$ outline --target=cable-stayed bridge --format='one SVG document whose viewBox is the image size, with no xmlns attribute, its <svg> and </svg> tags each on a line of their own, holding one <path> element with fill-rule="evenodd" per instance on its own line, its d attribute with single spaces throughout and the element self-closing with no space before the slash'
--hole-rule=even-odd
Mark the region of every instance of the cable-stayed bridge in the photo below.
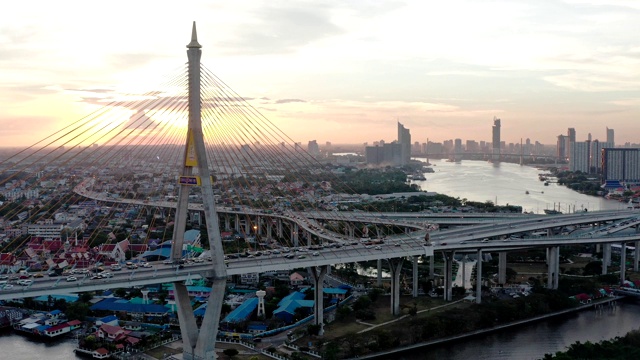
<svg viewBox="0 0 640 360">
<path fill-rule="evenodd" d="M 194 24 L 191 41 L 187 46 L 188 65 L 145 94 L 113 94 L 103 99 L 85 99 L 97 106 L 94 112 L 0 162 L 3 201 L 0 210 L 5 230 L 0 249 L 0 266 L 6 269 L 34 269 L 91 268 L 98 263 L 123 262 L 134 248 L 159 246 L 158 242 L 171 244 L 165 257 L 176 264 L 155 263 L 154 269 L 117 272 L 112 278 L 69 281 L 46 277 L 25 285 L 0 290 L 0 299 L 34 296 L 54 292 L 75 292 L 173 281 L 186 359 L 212 359 L 227 275 L 308 267 L 315 283 L 315 324 L 322 325 L 322 283 L 330 265 L 347 262 L 387 259 L 392 273 L 391 310 L 396 315 L 399 311 L 399 278 L 404 257 L 411 257 L 417 273 L 417 256 L 433 256 L 434 250 L 445 253 L 446 295 L 450 300 L 452 255 L 456 251 L 500 251 L 537 246 L 550 248 L 550 260 L 558 256 L 557 246 L 576 243 L 624 243 L 640 240 L 637 234 L 598 233 L 595 237 L 574 236 L 498 241 L 501 236 L 580 224 L 621 224 L 618 229 L 638 227 L 634 212 L 602 212 L 554 217 L 486 216 L 433 216 L 418 220 L 415 215 L 370 214 L 339 211 L 333 196 L 351 191 L 330 168 L 308 153 L 209 70 L 200 63 L 201 51 Z M 260 239 L 270 247 L 286 246 L 296 248 L 324 244 L 340 244 L 311 254 L 300 251 L 292 260 L 273 255 L 225 261 L 221 231 L 231 230 Z M 184 281 L 205 277 L 213 288 L 201 327 L 197 327 Z M 178 265 L 187 250 L 200 246 L 208 251 L 211 262 Z M 477 224 L 472 228 L 434 232 L 433 222 L 453 224 Z M 205 234 L 200 244 L 188 243 L 184 231 L 195 228 Z M 361 245 L 362 240 L 386 239 L 384 246 Z M 552 260 L 549 269 L 557 283 L 557 260 Z M 424 241 L 427 232 L 432 233 L 430 241 Z"/>
</svg>

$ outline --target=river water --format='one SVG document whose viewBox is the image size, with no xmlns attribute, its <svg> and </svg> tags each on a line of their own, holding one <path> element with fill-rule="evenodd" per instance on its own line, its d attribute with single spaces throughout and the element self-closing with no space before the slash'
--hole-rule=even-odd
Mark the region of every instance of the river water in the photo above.
<svg viewBox="0 0 640 360">
<path fill-rule="evenodd" d="M 431 160 L 434 173 L 424 173 L 427 180 L 413 182 L 426 191 L 435 192 L 472 201 L 482 202 L 489 201 L 502 205 L 510 204 L 522 206 L 524 211 L 538 213 L 543 213 L 545 209 L 559 208 L 564 213 L 585 210 L 610 210 L 625 209 L 627 204 L 602 198 L 580 194 L 565 187 L 554 183 L 545 186 L 538 178 L 538 174 L 545 172 L 532 167 L 509 163 L 491 163 L 480 161 L 463 161 L 459 163 L 436 160 Z"/>
<path fill-rule="evenodd" d="M 617 306 L 606 306 L 601 310 L 586 310 L 575 314 L 522 326 L 449 344 L 427 347 L 394 357 L 400 360 L 439 360 L 443 359 L 452 360 L 493 360 L 497 359 L 520 360 L 541 359 L 546 354 L 565 350 L 570 345 L 578 341 L 583 343 L 588 341 L 593 342 L 612 339 L 617 336 L 624 336 L 627 332 L 638 329 L 640 325 L 640 304 L 619 301 Z"/>
<path fill-rule="evenodd" d="M 6 330 L 0 334 L 0 358 L 4 359 L 19 360 L 32 360 L 36 359 L 57 360 L 80 359 L 73 351 L 77 344 L 76 339 L 64 339 L 54 342 L 44 342 L 33 339 Z"/>
<path fill-rule="evenodd" d="M 574 342 L 598 341 L 624 335 L 640 326 L 640 305 L 620 302 L 618 306 L 600 311 L 585 311 L 566 317 L 536 323 L 446 345 L 428 347 L 395 357 L 399 359 L 412 360 L 446 359 L 451 360 L 486 359 L 540 359 L 547 353 L 561 351 Z M 436 173 L 425 173 L 427 180 L 415 182 L 423 189 L 475 201 L 491 201 L 500 205 L 510 204 L 523 206 L 524 210 L 539 213 L 559 205 L 563 212 L 586 210 L 612 210 L 625 208 L 625 204 L 600 198 L 582 195 L 556 184 L 545 186 L 538 179 L 539 169 L 507 163 L 494 164 L 478 161 L 466 161 L 455 163 L 435 160 L 433 168 Z M 42 343 L 11 332 L 0 334 L 0 358 L 16 360 L 44 359 L 51 360 L 64 360 L 76 357 L 73 352 L 75 340 L 64 340 L 52 343 Z"/>
</svg>

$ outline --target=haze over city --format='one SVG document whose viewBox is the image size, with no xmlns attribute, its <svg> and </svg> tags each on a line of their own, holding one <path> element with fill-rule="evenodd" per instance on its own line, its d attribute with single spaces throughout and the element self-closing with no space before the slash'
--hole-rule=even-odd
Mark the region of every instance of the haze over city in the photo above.
<svg viewBox="0 0 640 360">
<path fill-rule="evenodd" d="M 97 109 L 96 102 L 116 99 L 124 92 L 146 92 L 162 82 L 164 75 L 183 66 L 186 60 L 185 35 L 194 19 L 198 24 L 199 41 L 203 46 L 203 63 L 292 138 L 303 143 L 312 139 L 337 143 L 360 143 L 395 139 L 396 120 L 411 129 L 412 139 L 421 142 L 458 138 L 490 141 L 493 116 L 502 118 L 502 139 L 508 143 L 525 138 L 551 145 L 569 127 L 576 127 L 578 140 L 584 141 L 589 133 L 603 140 L 606 126 L 616 129 L 616 143 L 638 142 L 636 126 L 640 113 L 640 50 L 634 36 L 640 32 L 640 3 L 632 1 L 569 0 L 565 1 L 477 2 L 460 0 L 451 2 L 383 1 L 373 3 L 249 1 L 238 4 L 195 1 L 181 7 L 169 1 L 110 2 L 100 5 L 78 1 L 13 3 L 5 5 L 0 18 L 0 121 L 2 146 L 27 146 Z"/>
</svg>

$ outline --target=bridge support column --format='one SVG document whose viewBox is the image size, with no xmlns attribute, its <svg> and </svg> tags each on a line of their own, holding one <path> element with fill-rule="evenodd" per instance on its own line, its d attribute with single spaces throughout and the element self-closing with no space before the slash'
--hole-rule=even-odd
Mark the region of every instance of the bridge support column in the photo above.
<svg viewBox="0 0 640 360">
<path fill-rule="evenodd" d="M 429 255 L 429 277 L 430 279 L 434 279 L 435 277 L 435 255 L 431 255 L 430 257 Z"/>
<path fill-rule="evenodd" d="M 299 246 L 299 227 L 297 223 L 293 223 L 292 230 L 291 238 L 292 238 L 294 248 Z"/>
<path fill-rule="evenodd" d="M 477 255 L 476 276 L 476 303 L 479 304 L 481 303 L 482 287 L 482 250 L 478 248 Z"/>
<path fill-rule="evenodd" d="M 548 268 L 547 289 L 558 289 L 559 271 L 559 246 L 554 246 L 547 248 L 547 262 Z"/>
<path fill-rule="evenodd" d="M 256 220 L 256 226 L 257 226 L 255 235 L 258 237 L 262 237 L 263 233 L 262 225 L 263 223 L 263 218 L 261 217 L 257 217 Z"/>
<path fill-rule="evenodd" d="M 231 229 L 231 223 L 229 215 L 224 214 L 224 229 L 227 231 Z"/>
<path fill-rule="evenodd" d="M 383 260 L 379 259 L 377 261 L 377 285 L 378 287 L 382 287 L 382 261 Z"/>
<path fill-rule="evenodd" d="M 323 301 L 324 297 L 323 292 L 323 285 L 325 276 L 330 266 L 322 266 L 320 267 L 310 267 L 310 274 L 312 275 L 314 283 L 314 325 L 319 325 L 320 327 L 318 335 L 324 335 L 324 306 Z"/>
<path fill-rule="evenodd" d="M 273 227 L 273 223 L 272 219 L 268 219 L 266 225 L 266 237 L 270 242 L 272 239 Z"/>
<path fill-rule="evenodd" d="M 466 274 L 466 264 L 467 256 L 465 253 L 462 258 L 462 288 L 466 290 L 465 282 Z"/>
<path fill-rule="evenodd" d="M 606 275 L 608 270 L 608 266 L 610 265 L 611 259 L 611 245 L 609 244 L 603 244 L 603 249 L 602 270 L 602 275 Z"/>
<path fill-rule="evenodd" d="M 502 285 L 503 285 L 507 282 L 506 279 L 507 257 L 507 253 L 503 251 L 504 252 L 499 252 L 498 276 L 498 283 Z"/>
<path fill-rule="evenodd" d="M 444 301 L 452 301 L 452 268 L 454 252 L 443 252 L 444 264 Z"/>
<path fill-rule="evenodd" d="M 277 221 L 277 233 L 278 239 L 280 239 L 284 237 L 283 224 L 282 218 L 281 220 L 280 217 Z"/>
<path fill-rule="evenodd" d="M 412 295 L 414 298 L 418 297 L 418 281 L 419 277 L 418 264 L 418 256 L 413 256 L 412 261 L 413 269 L 412 267 L 413 272 L 412 283 Z"/>
<path fill-rule="evenodd" d="M 198 336 L 198 328 L 196 322 L 187 288 L 182 282 L 174 282 L 174 294 L 177 312 L 183 344 L 183 352 L 186 354 L 194 354 Z"/>
<path fill-rule="evenodd" d="M 202 275 L 210 279 L 213 283 L 204 317 L 200 329 L 198 329 L 186 286 L 180 282 L 174 283 L 179 322 L 184 344 L 183 351 L 183 359 L 188 360 L 202 359 L 211 360 L 216 358 L 215 347 L 222 302 L 223 302 L 227 275 L 220 232 L 219 218 L 216 212 L 215 202 L 201 124 L 200 79 L 200 68 L 201 46 L 197 41 L 195 21 L 193 25 L 191 41 L 187 46 L 189 77 L 189 112 L 188 133 L 183 164 L 182 175 L 188 176 L 193 175 L 196 168 L 198 174 L 201 178 L 201 189 L 209 243 L 213 260 L 210 269 Z M 181 184 L 179 188 L 173 235 L 173 242 L 171 250 L 171 259 L 176 260 L 181 258 L 184 241 L 185 222 L 188 209 L 188 195 L 190 191 L 187 185 Z"/>
<path fill-rule="evenodd" d="M 634 272 L 638 272 L 639 270 L 640 250 L 640 241 L 636 241 L 634 244 L 634 249 L 635 247 L 634 254 L 634 261 L 633 270 Z"/>
<path fill-rule="evenodd" d="M 249 236 L 251 233 L 251 217 L 247 215 L 245 221 L 245 225 L 244 232 L 245 236 Z"/>
<path fill-rule="evenodd" d="M 236 214 L 235 216 L 234 229 L 236 232 L 240 232 L 240 218 L 239 214 Z"/>
<path fill-rule="evenodd" d="M 621 245 L 620 256 L 620 284 L 622 284 L 626 279 L 626 243 L 622 241 Z"/>
<path fill-rule="evenodd" d="M 391 259 L 387 259 L 390 268 L 391 276 L 391 315 L 400 315 L 400 276 L 403 262 L 404 258 L 393 258 Z"/>
</svg>

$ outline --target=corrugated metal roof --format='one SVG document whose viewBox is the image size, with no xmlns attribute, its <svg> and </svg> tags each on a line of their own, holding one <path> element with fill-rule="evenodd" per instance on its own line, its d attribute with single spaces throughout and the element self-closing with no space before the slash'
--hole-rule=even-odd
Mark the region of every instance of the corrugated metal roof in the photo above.
<svg viewBox="0 0 640 360">
<path fill-rule="evenodd" d="M 253 312 L 257 308 L 259 300 L 255 297 L 249 299 L 245 301 L 239 306 L 226 316 L 223 320 L 223 322 L 233 323 L 243 321 L 247 319 Z"/>
</svg>

